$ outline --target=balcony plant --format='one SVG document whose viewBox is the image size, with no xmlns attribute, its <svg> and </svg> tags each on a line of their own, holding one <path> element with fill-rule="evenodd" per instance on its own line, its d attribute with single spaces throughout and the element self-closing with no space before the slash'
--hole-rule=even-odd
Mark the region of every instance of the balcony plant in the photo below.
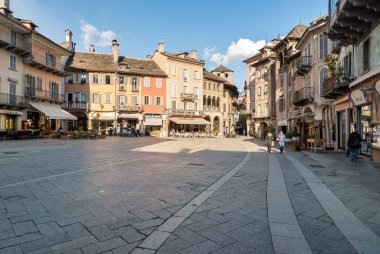
<svg viewBox="0 0 380 254">
<path fill-rule="evenodd" d="M 340 57 L 330 54 L 328 54 L 325 59 L 328 69 L 331 80 L 332 78 L 338 84 L 343 77 L 344 73 L 343 67 L 339 66 L 338 68 L 337 63 Z"/>
</svg>

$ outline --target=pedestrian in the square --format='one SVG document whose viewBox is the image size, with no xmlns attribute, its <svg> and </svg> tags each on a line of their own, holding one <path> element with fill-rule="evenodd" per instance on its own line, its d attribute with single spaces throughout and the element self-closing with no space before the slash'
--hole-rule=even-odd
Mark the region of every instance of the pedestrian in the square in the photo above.
<svg viewBox="0 0 380 254">
<path fill-rule="evenodd" d="M 282 131 L 280 131 L 280 132 L 277 139 L 279 143 L 280 153 L 283 153 L 284 145 L 286 136 L 284 135 Z"/>
<path fill-rule="evenodd" d="M 359 150 L 361 147 L 361 143 L 362 139 L 356 128 L 352 133 L 350 133 L 347 144 L 349 151 L 349 157 L 351 160 L 351 162 L 356 162 L 358 156 Z"/>
<path fill-rule="evenodd" d="M 271 132 L 268 132 L 265 139 L 265 144 L 267 147 L 269 154 L 271 151 L 271 149 L 273 141 L 273 136 Z"/>
</svg>

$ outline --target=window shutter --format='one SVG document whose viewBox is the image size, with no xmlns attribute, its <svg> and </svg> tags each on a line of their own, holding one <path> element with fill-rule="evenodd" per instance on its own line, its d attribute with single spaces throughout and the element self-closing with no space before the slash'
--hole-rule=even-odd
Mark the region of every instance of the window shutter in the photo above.
<svg viewBox="0 0 380 254">
<path fill-rule="evenodd" d="M 152 105 L 152 96 L 149 96 L 149 105 Z"/>
</svg>

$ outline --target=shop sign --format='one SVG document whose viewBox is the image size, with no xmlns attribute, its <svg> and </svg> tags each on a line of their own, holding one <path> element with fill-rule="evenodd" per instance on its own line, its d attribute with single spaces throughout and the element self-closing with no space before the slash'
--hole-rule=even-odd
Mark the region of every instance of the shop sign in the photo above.
<svg viewBox="0 0 380 254">
<path fill-rule="evenodd" d="M 279 120 L 277 125 L 280 126 L 287 126 L 287 120 Z"/>
<path fill-rule="evenodd" d="M 366 97 L 365 97 L 363 92 L 360 90 L 356 90 L 351 93 L 351 98 L 355 105 L 355 106 L 365 104 L 367 103 Z"/>
<path fill-rule="evenodd" d="M 239 119 L 239 117 L 238 113 L 234 113 L 233 118 L 235 119 Z"/>
<path fill-rule="evenodd" d="M 15 115 L 22 115 L 22 112 L 18 111 L 6 110 L 0 110 L 0 114 L 4 114 Z"/>
</svg>

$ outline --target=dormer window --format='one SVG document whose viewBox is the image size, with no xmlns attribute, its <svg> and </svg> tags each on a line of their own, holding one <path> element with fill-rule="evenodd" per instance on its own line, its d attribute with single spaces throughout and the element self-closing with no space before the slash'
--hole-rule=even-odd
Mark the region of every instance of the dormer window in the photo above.
<svg viewBox="0 0 380 254">
<path fill-rule="evenodd" d="M 226 73 L 225 72 L 225 77 L 228 78 L 228 74 Z"/>
</svg>

